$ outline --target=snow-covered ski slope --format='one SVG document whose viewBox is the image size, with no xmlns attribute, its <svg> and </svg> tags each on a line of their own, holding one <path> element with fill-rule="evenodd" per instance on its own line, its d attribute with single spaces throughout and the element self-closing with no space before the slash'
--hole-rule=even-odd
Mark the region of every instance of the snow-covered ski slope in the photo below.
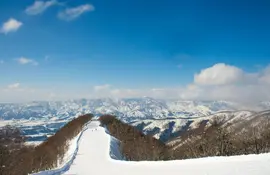
<svg viewBox="0 0 270 175">
<path fill-rule="evenodd" d="M 72 164 L 68 165 L 64 174 L 69 175 L 89 175 L 93 174 L 98 175 L 150 175 L 166 175 L 170 173 L 175 173 L 183 175 L 270 175 L 270 154 L 224 157 L 213 157 L 197 159 L 182 160 L 170 161 L 148 162 L 147 161 L 137 162 L 120 161 L 111 158 L 112 153 L 109 152 L 117 149 L 117 142 L 112 142 L 113 140 L 104 128 L 100 127 L 98 121 L 94 121 L 88 124 L 88 129 L 84 131 L 80 139 L 78 150 Z"/>
</svg>

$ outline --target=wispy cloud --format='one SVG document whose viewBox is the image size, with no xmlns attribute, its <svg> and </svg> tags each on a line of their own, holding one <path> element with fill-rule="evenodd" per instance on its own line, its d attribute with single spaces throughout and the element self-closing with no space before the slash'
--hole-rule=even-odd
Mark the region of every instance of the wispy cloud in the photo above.
<svg viewBox="0 0 270 175">
<path fill-rule="evenodd" d="M 14 83 L 7 85 L 3 87 L 0 84 L 0 94 L 1 98 L 0 101 L 1 103 L 20 102 L 26 102 L 42 100 L 46 101 L 49 100 L 53 100 L 55 97 L 54 93 L 55 94 L 59 95 L 59 92 L 52 92 L 51 89 L 48 88 L 44 89 L 38 89 L 34 87 L 25 86 L 25 85 L 18 82 L 14 82 Z"/>
<path fill-rule="evenodd" d="M 8 89 L 18 89 L 20 87 L 20 83 L 16 83 L 8 85 Z"/>
<path fill-rule="evenodd" d="M 0 32 L 6 34 L 12 32 L 16 32 L 23 24 L 23 23 L 13 18 L 11 18 L 3 24 L 0 30 Z"/>
<path fill-rule="evenodd" d="M 44 12 L 49 8 L 58 4 L 59 4 L 57 0 L 43 1 L 38 0 L 34 2 L 35 3 L 30 6 L 26 8 L 25 13 L 29 15 L 36 15 L 40 14 Z"/>
<path fill-rule="evenodd" d="M 86 5 L 81 5 L 73 8 L 69 8 L 61 12 L 59 12 L 58 17 L 59 19 L 69 21 L 73 20 L 77 18 L 83 14 L 87 12 L 94 11 L 94 9 L 95 9 L 93 5 L 89 4 L 84 4 Z"/>
<path fill-rule="evenodd" d="M 22 57 L 15 60 L 20 64 L 24 65 L 29 64 L 36 66 L 38 65 L 38 62 L 32 59 L 24 58 L 26 57 Z"/>
<path fill-rule="evenodd" d="M 209 67 L 208 67 L 195 74 L 193 82 L 184 86 L 176 87 L 145 89 L 132 89 L 118 88 L 108 85 L 99 86 L 95 86 L 93 93 L 96 97 L 105 97 L 128 98 L 147 96 L 151 97 L 164 99 L 169 98 L 176 98 L 184 100 L 222 100 L 237 101 L 241 102 L 245 104 L 252 105 L 251 103 L 254 103 L 262 101 L 270 100 L 269 87 L 270 89 L 270 65 L 254 73 L 247 72 L 238 67 L 232 65 L 228 65 L 224 63 L 219 63 Z"/>
</svg>

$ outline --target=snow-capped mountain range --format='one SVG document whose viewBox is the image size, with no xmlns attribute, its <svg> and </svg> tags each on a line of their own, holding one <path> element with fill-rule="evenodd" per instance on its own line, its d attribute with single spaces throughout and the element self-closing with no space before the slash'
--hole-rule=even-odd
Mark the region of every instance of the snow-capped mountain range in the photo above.
<svg viewBox="0 0 270 175">
<path fill-rule="evenodd" d="M 219 112 L 224 111 L 234 111 L 245 108 L 244 106 L 238 103 L 225 101 L 192 101 L 170 100 L 162 100 L 145 97 L 144 98 L 130 99 L 112 99 L 108 98 L 104 99 L 87 99 L 52 102 L 35 102 L 20 104 L 0 104 L 0 126 L 3 126 L 7 124 L 15 125 L 21 128 L 25 134 L 30 137 L 32 141 L 43 140 L 49 135 L 54 133 L 67 122 L 73 118 L 86 113 L 91 113 L 97 116 L 104 114 L 113 114 L 117 116 L 125 122 L 130 123 L 147 133 L 151 133 L 158 138 L 165 138 L 164 141 L 170 136 L 174 134 L 176 135 L 186 127 L 187 128 L 195 122 Z M 270 102 L 262 102 L 256 106 L 263 110 L 269 109 Z M 247 111 L 243 113 L 252 114 L 255 112 Z M 227 115 L 230 115 L 230 112 L 223 112 Z"/>
<path fill-rule="evenodd" d="M 253 126 L 258 127 L 265 123 L 270 122 L 270 109 L 265 111 L 258 112 L 248 111 L 224 111 L 213 114 L 206 116 L 195 118 L 187 118 L 165 119 L 152 119 L 140 120 L 129 123 L 137 128 L 147 134 L 150 134 L 164 142 L 171 142 L 175 140 L 181 141 L 177 138 L 189 131 L 199 128 L 201 124 L 205 125 L 206 127 L 210 126 L 213 120 L 219 120 L 222 124 L 222 126 L 232 130 L 237 130 L 236 133 L 241 132 L 247 128 Z"/>
<path fill-rule="evenodd" d="M 232 111 L 245 108 L 238 103 L 223 101 L 192 101 L 170 100 L 161 100 L 144 97 L 146 98 L 130 99 L 112 99 L 108 98 L 104 99 L 97 99 L 89 100 L 85 99 L 54 102 L 35 102 L 19 104 L 0 104 L 0 119 L 6 120 L 17 119 L 48 119 L 55 118 L 60 119 L 72 117 L 87 113 L 93 113 L 94 115 L 109 114 L 114 114 L 126 121 L 134 121 L 140 119 L 152 119 L 181 118 L 192 118 L 206 116 L 220 111 L 227 110 Z M 262 110 L 270 109 L 270 102 L 263 102 L 257 105 Z"/>
</svg>

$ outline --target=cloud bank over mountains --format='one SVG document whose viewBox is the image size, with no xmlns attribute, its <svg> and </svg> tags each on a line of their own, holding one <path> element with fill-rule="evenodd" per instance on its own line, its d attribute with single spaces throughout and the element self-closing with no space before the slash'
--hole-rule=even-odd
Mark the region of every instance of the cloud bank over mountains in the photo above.
<svg viewBox="0 0 270 175">
<path fill-rule="evenodd" d="M 184 86 L 163 88 L 156 87 L 150 88 L 140 88 L 136 89 L 132 88 L 124 88 L 118 87 L 108 84 L 91 87 L 86 87 L 83 89 L 78 89 L 70 91 L 62 87 L 64 89 L 48 89 L 44 90 L 33 88 L 10 88 L 6 91 L 4 87 L 0 91 L 1 100 L 3 101 L 15 98 L 10 98 L 17 96 L 16 100 L 22 101 L 41 100 L 62 100 L 76 98 L 133 98 L 146 96 L 155 98 L 166 99 L 198 100 L 221 100 L 236 101 L 246 103 L 256 103 L 260 101 L 265 101 L 270 100 L 270 95 L 269 91 L 270 87 L 270 65 L 257 72 L 250 73 L 245 71 L 240 68 L 222 63 L 218 63 L 208 68 L 203 69 L 199 72 L 194 74 L 194 80 L 189 84 Z"/>
</svg>

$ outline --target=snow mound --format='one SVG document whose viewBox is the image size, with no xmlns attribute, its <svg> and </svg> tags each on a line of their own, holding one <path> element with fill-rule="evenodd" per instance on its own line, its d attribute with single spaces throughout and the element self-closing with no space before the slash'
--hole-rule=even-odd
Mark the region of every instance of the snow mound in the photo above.
<svg viewBox="0 0 270 175">
<path fill-rule="evenodd" d="M 120 141 L 114 137 L 112 136 L 111 135 L 110 150 L 110 155 L 112 159 L 117 160 L 124 160 L 124 158 L 120 150 L 121 150 L 120 147 Z"/>
</svg>

